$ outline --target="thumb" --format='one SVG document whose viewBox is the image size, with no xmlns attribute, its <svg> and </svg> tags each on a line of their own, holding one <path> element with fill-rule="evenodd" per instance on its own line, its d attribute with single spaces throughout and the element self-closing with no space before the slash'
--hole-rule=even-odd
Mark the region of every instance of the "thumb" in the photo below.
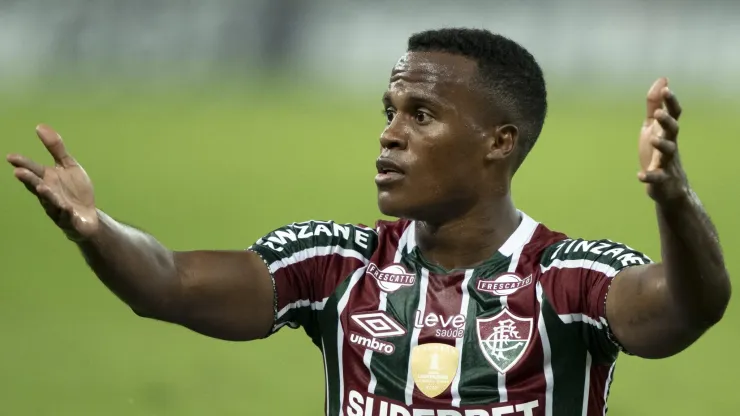
<svg viewBox="0 0 740 416">
<path fill-rule="evenodd" d="M 663 98 L 662 91 L 668 84 L 668 80 L 664 77 L 660 77 L 654 82 L 648 91 L 647 95 L 646 104 L 646 118 L 647 122 L 654 120 L 655 111 L 663 107 Z"/>
</svg>

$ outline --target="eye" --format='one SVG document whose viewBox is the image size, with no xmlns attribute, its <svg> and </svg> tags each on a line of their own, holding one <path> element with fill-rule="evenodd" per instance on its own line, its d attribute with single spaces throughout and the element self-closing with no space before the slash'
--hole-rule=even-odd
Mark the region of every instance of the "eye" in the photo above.
<svg viewBox="0 0 740 416">
<path fill-rule="evenodd" d="M 383 113 L 385 116 L 387 124 L 390 124 L 393 120 L 395 116 L 395 110 L 390 107 L 388 107 L 383 110 Z"/>
<path fill-rule="evenodd" d="M 433 120 L 432 119 L 431 115 L 424 111 L 420 110 L 415 113 L 415 114 L 414 118 L 417 123 L 421 125 L 424 125 L 429 123 Z"/>
</svg>

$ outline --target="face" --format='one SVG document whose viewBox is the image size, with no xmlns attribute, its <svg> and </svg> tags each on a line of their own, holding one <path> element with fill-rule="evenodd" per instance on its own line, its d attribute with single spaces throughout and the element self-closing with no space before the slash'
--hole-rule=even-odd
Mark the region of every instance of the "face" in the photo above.
<svg viewBox="0 0 740 416">
<path fill-rule="evenodd" d="M 375 179 L 378 191 L 378 204 L 381 212 L 386 215 L 423 221 L 443 221 L 462 214 L 484 198 L 489 197 L 495 182 L 491 177 L 496 158 L 512 148 L 497 139 L 498 131 L 496 127 L 479 121 L 485 118 L 480 113 L 485 106 L 471 81 L 477 72 L 476 63 L 464 57 L 438 52 L 412 52 L 403 56 L 393 69 L 388 89 L 382 98 L 387 124 L 380 137 L 381 153 L 377 161 L 378 173 Z"/>
</svg>

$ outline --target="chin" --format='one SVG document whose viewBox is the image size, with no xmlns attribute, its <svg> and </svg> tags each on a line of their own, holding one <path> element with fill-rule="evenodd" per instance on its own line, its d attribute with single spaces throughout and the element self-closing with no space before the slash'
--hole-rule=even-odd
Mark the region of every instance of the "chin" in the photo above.
<svg viewBox="0 0 740 416">
<path fill-rule="evenodd" d="M 377 199 L 378 208 L 383 215 L 399 218 L 404 218 L 408 212 L 408 204 L 404 197 L 396 192 L 382 191 L 379 189 Z"/>
</svg>

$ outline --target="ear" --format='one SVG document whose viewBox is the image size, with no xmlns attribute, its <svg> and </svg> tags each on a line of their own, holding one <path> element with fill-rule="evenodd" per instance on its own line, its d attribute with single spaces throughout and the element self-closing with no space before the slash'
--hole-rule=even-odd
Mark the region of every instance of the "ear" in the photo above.
<svg viewBox="0 0 740 416">
<path fill-rule="evenodd" d="M 515 151 L 519 133 L 517 126 L 510 124 L 506 124 L 501 126 L 497 126 L 489 135 L 489 147 L 488 152 L 486 155 L 486 160 L 491 161 L 500 161 L 505 159 L 512 155 Z"/>
</svg>

